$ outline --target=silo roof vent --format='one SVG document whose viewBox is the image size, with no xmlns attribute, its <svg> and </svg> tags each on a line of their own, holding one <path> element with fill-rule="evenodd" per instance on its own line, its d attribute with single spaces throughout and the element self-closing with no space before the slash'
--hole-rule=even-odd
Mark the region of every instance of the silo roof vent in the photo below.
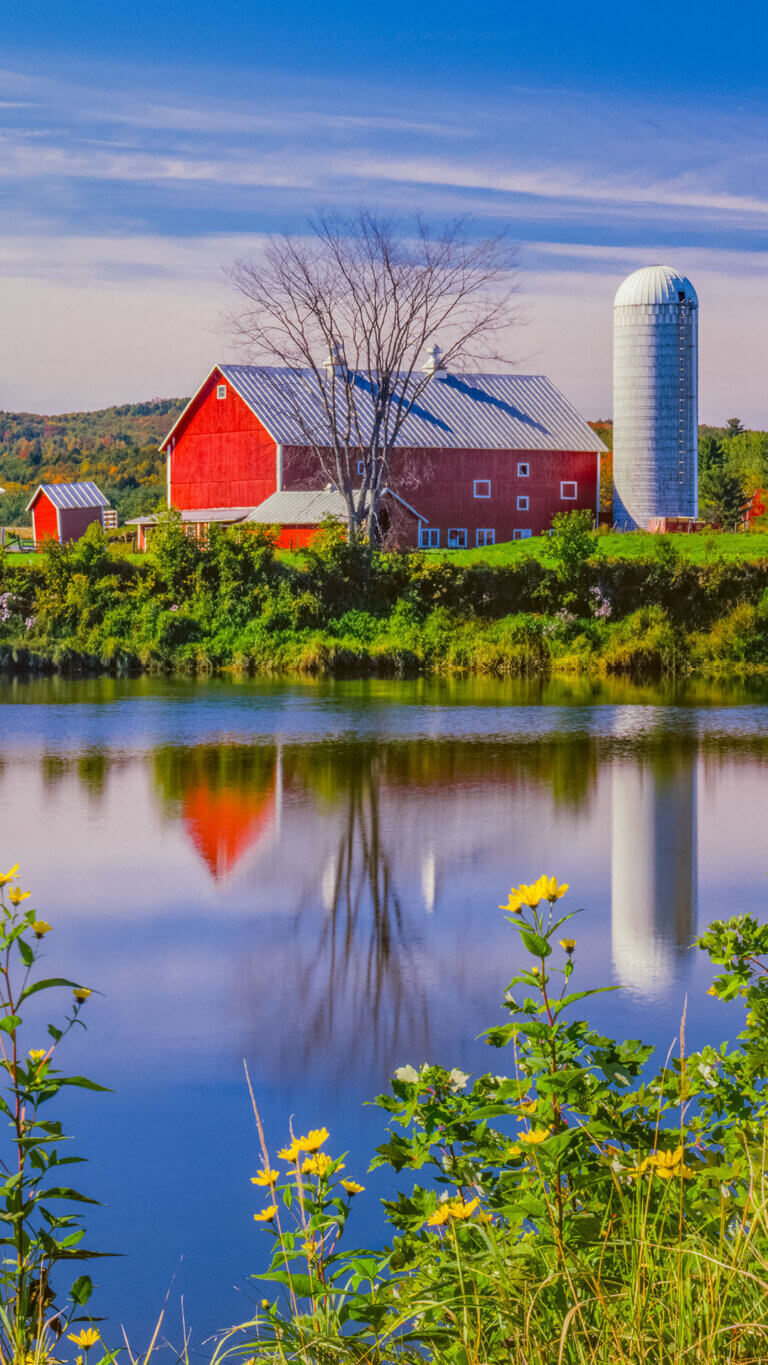
<svg viewBox="0 0 768 1365">
<path fill-rule="evenodd" d="M 614 307 L 620 307 L 636 305 L 656 305 L 685 303 L 694 306 L 699 305 L 695 289 L 689 279 L 668 266 L 655 264 L 637 270 L 628 276 L 619 287 L 614 300 Z"/>
</svg>

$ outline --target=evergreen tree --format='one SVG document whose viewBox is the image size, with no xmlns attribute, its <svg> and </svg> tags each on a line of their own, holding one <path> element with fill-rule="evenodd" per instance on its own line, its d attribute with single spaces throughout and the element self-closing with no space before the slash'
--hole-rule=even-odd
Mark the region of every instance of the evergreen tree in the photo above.
<svg viewBox="0 0 768 1365">
<path fill-rule="evenodd" d="M 736 530 L 743 524 L 751 499 L 738 476 L 721 466 L 710 467 L 703 473 L 699 487 L 699 513 L 701 520 L 729 531 Z"/>
</svg>

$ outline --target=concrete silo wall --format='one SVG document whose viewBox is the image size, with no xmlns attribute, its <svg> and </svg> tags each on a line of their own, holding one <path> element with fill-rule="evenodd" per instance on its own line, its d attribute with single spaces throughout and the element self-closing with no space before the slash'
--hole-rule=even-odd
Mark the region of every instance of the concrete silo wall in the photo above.
<svg viewBox="0 0 768 1365">
<path fill-rule="evenodd" d="M 655 518 L 696 518 L 698 508 L 698 309 L 696 303 L 686 299 L 679 302 L 616 305 L 614 309 L 614 522 L 622 529 L 646 529 Z"/>
</svg>

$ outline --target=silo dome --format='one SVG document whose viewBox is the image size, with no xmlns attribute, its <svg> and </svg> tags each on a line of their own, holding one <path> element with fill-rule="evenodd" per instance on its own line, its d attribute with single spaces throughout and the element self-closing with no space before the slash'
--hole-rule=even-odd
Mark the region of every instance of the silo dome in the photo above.
<svg viewBox="0 0 768 1365">
<path fill-rule="evenodd" d="M 648 529 L 666 521 L 691 521 L 697 517 L 698 413 L 698 299 L 692 282 L 669 266 L 653 265 L 634 271 L 618 288 L 614 302 L 614 521 L 619 529 Z"/>
</svg>

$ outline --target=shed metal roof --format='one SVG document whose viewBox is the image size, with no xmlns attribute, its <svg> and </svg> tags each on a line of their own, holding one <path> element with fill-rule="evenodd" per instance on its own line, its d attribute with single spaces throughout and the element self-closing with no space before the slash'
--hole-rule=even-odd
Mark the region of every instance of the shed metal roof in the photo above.
<svg viewBox="0 0 768 1365">
<path fill-rule="evenodd" d="M 252 509 L 250 506 L 239 508 L 226 508 L 186 509 L 181 511 L 181 522 L 202 523 L 235 523 L 243 520 Z M 127 519 L 125 525 L 154 525 L 159 521 L 155 513 Z"/>
<path fill-rule="evenodd" d="M 545 375 L 494 374 L 437 372 L 420 394 L 394 442 L 395 448 L 602 451 L 606 448 L 587 423 Z M 294 371 L 285 367 L 234 365 L 215 366 L 253 412 L 277 443 L 285 445 L 329 445 L 327 421 L 320 402 L 317 381 L 310 370 Z M 369 379 L 361 373 L 352 373 L 355 407 L 365 439 L 371 431 L 374 410 Z M 164 441 L 163 448 L 186 417 L 183 413 Z M 343 401 L 343 386 L 338 386 L 337 401 Z"/>
<path fill-rule="evenodd" d="M 322 490 L 283 490 L 271 494 L 245 518 L 246 522 L 270 525 L 318 525 L 326 516 L 345 521 L 347 517 L 347 506 L 345 498 L 338 491 Z"/>
<path fill-rule="evenodd" d="M 108 507 L 110 502 L 101 492 L 95 483 L 91 481 L 73 483 L 43 484 L 38 486 L 28 504 L 26 510 L 29 511 L 40 493 L 44 493 L 55 506 L 62 509 L 69 508 Z"/>
</svg>

